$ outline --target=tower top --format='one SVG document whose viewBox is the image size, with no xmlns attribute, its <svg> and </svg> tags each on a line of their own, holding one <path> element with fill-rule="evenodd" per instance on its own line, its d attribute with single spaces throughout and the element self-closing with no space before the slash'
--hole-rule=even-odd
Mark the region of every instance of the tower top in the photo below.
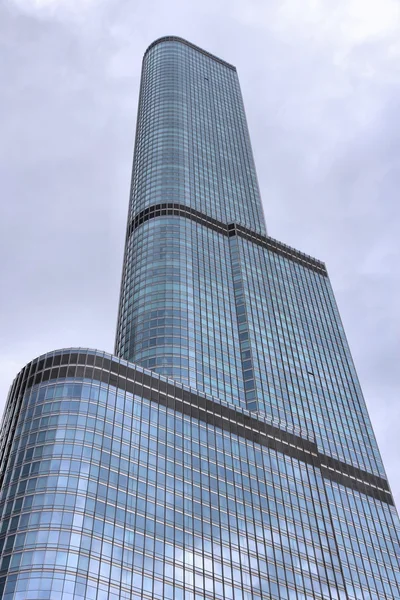
<svg viewBox="0 0 400 600">
<path fill-rule="evenodd" d="M 235 71 L 236 71 L 236 67 L 229 63 L 212 54 L 188 41 L 178 36 L 165 36 L 158 39 L 151 43 L 144 53 L 144 58 L 152 48 L 160 43 L 167 42 L 177 42 L 185 45 L 197 51 L 223 65 Z"/>
</svg>

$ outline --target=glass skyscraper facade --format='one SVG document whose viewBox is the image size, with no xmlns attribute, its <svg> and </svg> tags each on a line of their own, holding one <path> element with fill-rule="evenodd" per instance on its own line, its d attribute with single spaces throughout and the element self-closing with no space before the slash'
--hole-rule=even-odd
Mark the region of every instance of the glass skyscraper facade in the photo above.
<svg viewBox="0 0 400 600">
<path fill-rule="evenodd" d="M 0 434 L 0 598 L 7 600 L 134 600 L 167 599 L 400 600 L 399 521 L 340 319 L 324 263 L 267 236 L 236 68 L 179 38 L 169 37 L 154 41 L 144 56 L 115 354 L 80 348 L 50 352 L 25 366 L 12 383 Z"/>
</svg>

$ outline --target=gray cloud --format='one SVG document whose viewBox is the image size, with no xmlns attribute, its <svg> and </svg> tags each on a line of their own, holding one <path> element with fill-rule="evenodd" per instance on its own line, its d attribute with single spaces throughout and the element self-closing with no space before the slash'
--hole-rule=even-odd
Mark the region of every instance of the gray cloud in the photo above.
<svg viewBox="0 0 400 600">
<path fill-rule="evenodd" d="M 16 371 L 36 355 L 51 349 L 73 345 L 89 346 L 112 351 L 118 297 L 142 52 L 153 39 L 166 34 L 181 35 L 238 66 L 270 235 L 326 261 L 392 487 L 400 506 L 400 479 L 397 472 L 400 441 L 397 431 L 400 418 L 399 397 L 400 321 L 399 306 L 399 186 L 400 136 L 398 127 L 400 31 L 398 3 L 392 0 L 363 3 L 358 0 L 339 0 L 333 4 L 292 0 L 266 3 L 258 0 L 187 3 L 182 0 L 141 2 L 122 0 L 7 0 L 0 5 L 1 92 L 0 97 L 0 173 L 2 218 L 0 224 L 1 278 L 2 283 L 0 337 L 0 390 L 2 399 Z"/>
</svg>

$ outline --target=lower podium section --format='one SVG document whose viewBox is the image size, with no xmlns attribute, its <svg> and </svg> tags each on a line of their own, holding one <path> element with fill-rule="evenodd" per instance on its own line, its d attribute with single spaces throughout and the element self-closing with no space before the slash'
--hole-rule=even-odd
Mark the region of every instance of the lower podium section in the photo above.
<svg viewBox="0 0 400 600">
<path fill-rule="evenodd" d="M 295 599 L 400 598 L 398 583 L 398 521 L 387 481 L 321 454 L 313 441 L 279 429 L 250 413 L 206 396 L 105 353 L 90 350 L 71 349 L 52 352 L 31 362 L 23 369 L 12 384 L 0 435 L 1 496 L 0 501 L 0 599 L 31 600 L 202 599 Z"/>
</svg>

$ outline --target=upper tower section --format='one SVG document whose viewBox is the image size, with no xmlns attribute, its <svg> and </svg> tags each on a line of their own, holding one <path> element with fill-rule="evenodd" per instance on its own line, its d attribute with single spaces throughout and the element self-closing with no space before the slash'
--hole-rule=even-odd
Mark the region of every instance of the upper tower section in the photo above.
<svg viewBox="0 0 400 600">
<path fill-rule="evenodd" d="M 144 54 L 131 189 L 130 214 L 131 219 L 145 208 L 162 203 L 177 203 L 194 209 L 225 223 L 235 222 L 262 234 L 266 233 L 264 218 L 241 92 L 235 67 L 178 37 L 164 37 L 152 43 Z"/>
</svg>

